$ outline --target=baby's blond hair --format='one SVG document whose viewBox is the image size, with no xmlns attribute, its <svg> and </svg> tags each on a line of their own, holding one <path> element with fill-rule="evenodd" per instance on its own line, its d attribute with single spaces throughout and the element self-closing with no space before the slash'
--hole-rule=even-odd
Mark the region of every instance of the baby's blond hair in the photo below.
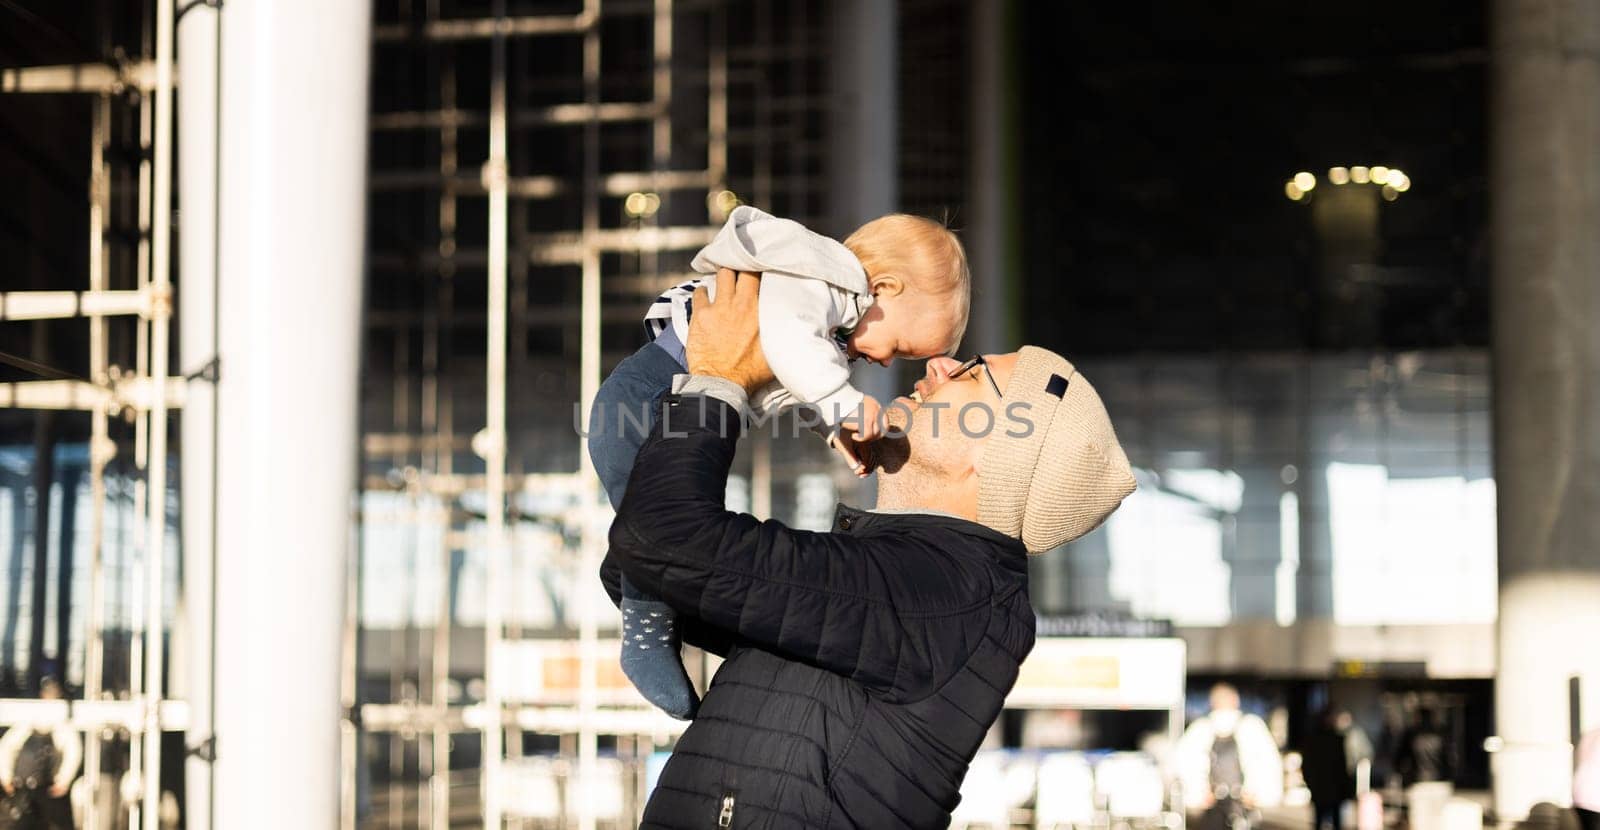
<svg viewBox="0 0 1600 830">
<path fill-rule="evenodd" d="M 945 355 L 954 354 L 967 328 L 970 309 L 970 272 L 963 246 L 955 234 L 943 224 L 923 217 L 897 213 L 883 216 L 864 224 L 842 242 L 860 260 L 870 281 L 880 275 L 889 274 L 900 278 L 909 289 L 941 302 L 951 326 L 951 338 L 944 348 Z"/>
</svg>

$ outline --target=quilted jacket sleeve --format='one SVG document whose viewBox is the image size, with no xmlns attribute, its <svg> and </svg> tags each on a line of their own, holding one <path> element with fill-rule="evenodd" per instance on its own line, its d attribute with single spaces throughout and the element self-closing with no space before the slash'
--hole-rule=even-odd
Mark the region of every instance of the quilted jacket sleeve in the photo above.
<svg viewBox="0 0 1600 830">
<path fill-rule="evenodd" d="M 802 531 L 723 509 L 723 497 L 740 427 L 738 410 L 716 399 L 694 395 L 667 396 L 661 421 L 638 455 L 626 495 L 611 529 L 611 556 L 636 586 L 659 597 L 680 612 L 755 645 L 846 676 L 884 697 L 907 700 L 926 695 L 964 663 L 982 629 L 973 619 L 988 615 L 992 586 L 989 572 L 968 557 L 948 556 L 937 545 L 903 537 L 879 538 Z"/>
</svg>

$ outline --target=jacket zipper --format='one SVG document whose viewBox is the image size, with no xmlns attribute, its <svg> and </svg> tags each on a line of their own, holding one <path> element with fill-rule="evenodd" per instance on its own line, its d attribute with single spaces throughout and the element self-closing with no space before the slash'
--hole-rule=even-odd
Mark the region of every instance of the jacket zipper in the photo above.
<svg viewBox="0 0 1600 830">
<path fill-rule="evenodd" d="M 731 825 L 735 803 L 735 796 L 731 793 L 726 793 L 722 796 L 720 811 L 718 817 L 718 828 L 729 828 Z"/>
</svg>

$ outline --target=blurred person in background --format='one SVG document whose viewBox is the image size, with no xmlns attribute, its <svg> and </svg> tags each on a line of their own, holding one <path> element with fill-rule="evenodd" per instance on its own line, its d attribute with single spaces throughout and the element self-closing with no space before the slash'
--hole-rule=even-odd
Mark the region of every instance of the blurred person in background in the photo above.
<svg viewBox="0 0 1600 830">
<path fill-rule="evenodd" d="M 612 529 L 602 579 L 614 602 L 621 599 L 621 575 L 675 609 L 685 641 L 725 656 L 693 720 L 675 746 L 644 811 L 643 826 L 656 828 L 846 826 L 880 829 L 948 827 L 967 769 L 1000 713 L 1034 640 L 1036 615 L 1028 596 L 1028 554 L 1046 552 L 1098 526 L 1136 486 L 1094 387 L 1058 354 L 1029 346 L 1008 355 L 931 359 L 913 394 L 887 405 L 889 430 L 864 460 L 879 471 L 877 510 L 869 512 L 840 507 L 831 532 L 807 532 L 724 509 L 727 478 L 748 413 L 748 396 L 773 380 L 759 341 L 755 310 L 759 276 L 718 274 L 716 301 L 697 290 L 687 346 L 687 369 L 658 409 L 659 421 L 640 450 Z M 995 418 L 991 430 L 978 429 L 983 410 Z"/>
<path fill-rule="evenodd" d="M 1376 788 L 1390 789 L 1400 787 L 1401 777 L 1396 765 L 1401 754 L 1402 741 L 1409 732 L 1409 724 L 1412 718 L 1412 708 L 1392 704 L 1383 706 L 1381 726 L 1375 749 L 1373 783 Z"/>
<path fill-rule="evenodd" d="M 1395 763 L 1397 772 L 1401 775 L 1404 786 L 1408 787 L 1420 783 L 1446 782 L 1453 780 L 1453 765 L 1451 761 L 1451 749 L 1438 721 L 1435 711 L 1430 707 L 1419 707 L 1413 716 L 1412 723 L 1400 739 Z"/>
<path fill-rule="evenodd" d="M 78 772 L 82 754 L 81 737 L 69 724 L 62 722 L 54 725 L 14 726 L 0 738 L 0 786 L 6 793 L 0 810 L 0 826 L 10 830 L 68 830 L 73 827 L 72 811 L 68 796 L 70 787 Z M 59 700 L 63 698 L 63 689 L 55 678 L 47 677 L 41 682 L 40 699 Z"/>
<path fill-rule="evenodd" d="M 1349 773 L 1354 781 L 1360 767 L 1364 762 L 1370 765 L 1375 761 L 1375 750 L 1372 742 L 1363 728 L 1355 721 L 1353 716 L 1349 711 L 1340 709 L 1336 724 L 1344 737 L 1347 766 Z M 1371 784 L 1369 779 L 1367 786 Z"/>
<path fill-rule="evenodd" d="M 1188 809 L 1202 811 L 1201 826 L 1235 828 L 1250 823 L 1258 808 L 1277 806 L 1283 797 L 1284 771 L 1279 749 L 1264 721 L 1258 716 L 1242 712 L 1240 694 L 1231 684 L 1219 683 L 1210 691 L 1209 713 L 1190 724 L 1178 742 L 1176 755 L 1177 771 Z"/>
<path fill-rule="evenodd" d="M 1584 830 L 1600 830 L 1600 727 L 1584 733 L 1577 748 L 1573 790 L 1573 803 Z"/>
<path fill-rule="evenodd" d="M 1319 718 L 1317 725 L 1305 743 L 1303 754 L 1303 775 L 1312 799 L 1315 830 L 1339 830 L 1341 826 L 1341 813 L 1343 804 L 1355 795 L 1354 770 L 1349 749 L 1348 734 L 1352 727 L 1352 721 L 1348 712 L 1330 706 Z"/>
</svg>

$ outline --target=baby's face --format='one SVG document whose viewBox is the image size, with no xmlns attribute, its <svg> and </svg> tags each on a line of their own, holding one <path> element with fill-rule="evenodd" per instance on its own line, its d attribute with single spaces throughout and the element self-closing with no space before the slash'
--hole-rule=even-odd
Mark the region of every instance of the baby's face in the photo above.
<svg viewBox="0 0 1600 830">
<path fill-rule="evenodd" d="M 948 318 L 935 300 L 908 291 L 889 296 L 882 296 L 864 315 L 847 341 L 847 350 L 850 359 L 863 358 L 887 367 L 895 358 L 924 359 L 942 354 L 951 337 Z"/>
</svg>

